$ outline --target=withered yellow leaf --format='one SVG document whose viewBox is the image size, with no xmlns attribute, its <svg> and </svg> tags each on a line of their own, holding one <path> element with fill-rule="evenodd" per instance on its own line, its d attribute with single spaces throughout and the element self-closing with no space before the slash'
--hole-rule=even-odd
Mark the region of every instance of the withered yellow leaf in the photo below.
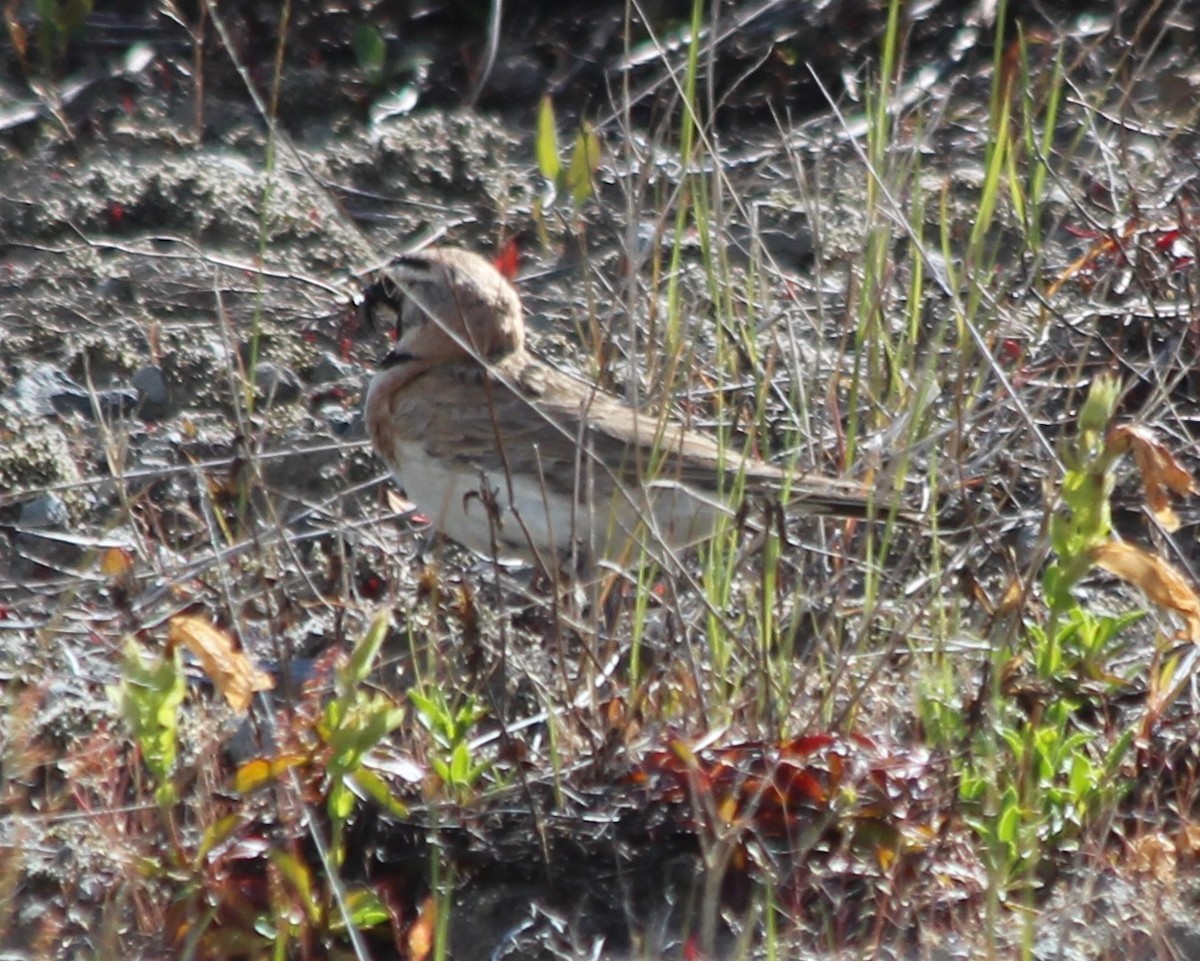
<svg viewBox="0 0 1200 961">
<path fill-rule="evenodd" d="M 410 928 L 407 937 L 408 957 L 414 961 L 426 961 L 435 945 L 437 918 L 437 903 L 433 897 L 427 897 L 422 903 L 416 920 Z"/>
<path fill-rule="evenodd" d="M 1171 505 L 1168 490 L 1183 495 L 1197 492 L 1194 480 L 1151 429 L 1140 425 L 1122 425 L 1109 433 L 1108 444 L 1119 451 L 1130 450 L 1133 454 L 1143 481 L 1148 506 L 1163 527 L 1172 532 L 1179 528 L 1179 520 Z"/>
<path fill-rule="evenodd" d="M 1090 555 L 1093 563 L 1143 591 L 1150 600 L 1159 606 L 1177 612 L 1187 624 L 1188 637 L 1194 643 L 1200 643 L 1200 599 L 1187 579 L 1166 561 L 1133 545 L 1117 541 L 1110 541 L 1092 548 Z"/>
<path fill-rule="evenodd" d="M 270 676 L 253 665 L 243 652 L 236 649 L 232 637 L 203 618 L 191 615 L 178 615 L 170 619 L 168 629 L 168 644 L 185 646 L 201 663 L 204 670 L 233 709 L 240 713 L 248 708 L 254 692 L 273 689 L 275 683 Z"/>
<path fill-rule="evenodd" d="M 305 755 L 293 753 L 271 758 L 257 757 L 245 762 L 236 769 L 234 777 L 234 789 L 242 795 L 279 780 L 280 775 L 293 768 L 301 766 L 309 760 Z"/>
<path fill-rule="evenodd" d="M 110 547 L 102 553 L 100 563 L 100 572 L 113 580 L 130 576 L 134 568 L 133 558 L 130 552 L 122 548 L 116 547 Z"/>
</svg>

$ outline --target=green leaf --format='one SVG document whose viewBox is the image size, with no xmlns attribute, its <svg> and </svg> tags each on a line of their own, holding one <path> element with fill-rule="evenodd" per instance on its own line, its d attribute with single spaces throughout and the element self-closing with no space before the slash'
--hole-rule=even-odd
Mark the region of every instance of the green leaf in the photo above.
<svg viewBox="0 0 1200 961">
<path fill-rule="evenodd" d="M 204 831 L 200 843 L 193 860 L 194 865 L 198 868 L 204 865 L 212 850 L 230 838 L 236 830 L 242 826 L 247 820 L 242 816 L 237 814 L 230 814 L 219 819 Z"/>
<path fill-rule="evenodd" d="M 989 782 L 987 778 L 969 773 L 964 773 L 960 782 L 959 793 L 964 801 L 977 801 L 985 797 Z"/>
<path fill-rule="evenodd" d="M 313 885 L 313 876 L 308 866 L 299 858 L 289 852 L 279 849 L 270 850 L 268 857 L 298 896 L 299 901 L 313 923 L 318 923 L 320 916 L 320 906 L 316 898 Z"/>
<path fill-rule="evenodd" d="M 377 83 L 382 79 L 386 56 L 386 44 L 379 30 L 371 24 L 360 24 L 352 33 L 352 48 L 358 65 L 370 83 Z"/>
<path fill-rule="evenodd" d="M 1135 732 L 1133 728 L 1129 728 L 1120 736 L 1103 760 L 1103 778 L 1108 781 L 1115 776 L 1126 755 L 1133 741 Z M 1126 778 L 1121 780 L 1120 786 L 1123 790 L 1132 786 L 1134 780 Z"/>
<path fill-rule="evenodd" d="M 341 821 L 345 821 L 353 811 L 355 797 L 346 784 L 340 777 L 331 782 L 327 804 L 328 809 L 332 818 Z"/>
<path fill-rule="evenodd" d="M 561 167 L 555 117 L 551 98 L 547 95 L 542 98 L 539 108 L 536 131 L 535 148 L 537 163 L 540 171 L 547 180 L 554 184 L 558 183 Z"/>
<path fill-rule="evenodd" d="M 1096 786 L 1097 769 L 1084 754 L 1079 753 L 1073 757 L 1068 778 L 1068 785 L 1074 797 L 1078 799 L 1084 799 L 1086 794 L 1090 794 Z"/>
<path fill-rule="evenodd" d="M 393 708 L 385 697 L 379 696 L 364 704 L 356 714 L 357 726 L 352 744 L 354 750 L 360 757 L 370 750 L 400 724 L 403 718 L 403 712 Z"/>
<path fill-rule="evenodd" d="M 399 799 L 393 795 L 387 783 L 371 770 L 360 767 L 352 776 L 354 783 L 377 804 L 397 818 L 406 818 L 410 815 L 407 806 Z"/>
<path fill-rule="evenodd" d="M 465 737 L 476 723 L 486 717 L 488 712 L 486 707 L 478 702 L 474 696 L 470 696 L 455 714 L 455 739 Z"/>
<path fill-rule="evenodd" d="M 391 625 L 391 617 L 389 611 L 381 610 L 374 618 L 366 633 L 359 641 L 352 652 L 349 660 L 341 675 L 343 683 L 347 690 L 363 683 L 369 675 L 379 651 Z"/>
<path fill-rule="evenodd" d="M 461 742 L 455 746 L 451 756 L 450 770 L 451 784 L 467 787 L 470 783 L 471 761 L 469 750 L 465 742 Z"/>
<path fill-rule="evenodd" d="M 146 767 L 160 784 L 160 803 L 173 801 L 167 782 L 173 772 L 176 758 L 176 740 L 178 725 L 178 710 L 184 698 L 186 690 L 178 652 L 146 660 L 139 645 L 131 640 L 126 645 L 123 657 L 121 682 L 109 692 L 121 709 L 132 736 L 141 751 Z"/>
<path fill-rule="evenodd" d="M 428 695 L 416 689 L 410 689 L 407 694 L 418 711 L 418 719 L 440 745 L 445 747 L 452 743 L 454 723 L 440 692 L 433 688 Z"/>
<path fill-rule="evenodd" d="M 1121 393 L 1121 385 L 1119 379 L 1111 374 L 1102 374 L 1093 381 L 1086 399 L 1079 415 L 1079 424 L 1080 432 L 1101 434 L 1106 430 L 1116 410 L 1116 405 Z"/>
<path fill-rule="evenodd" d="M 1013 798 L 1006 798 L 1004 805 L 996 824 L 996 836 L 1009 850 L 1011 856 L 1016 857 L 1019 853 L 1019 831 L 1021 820 L 1019 804 Z"/>
<path fill-rule="evenodd" d="M 574 144 L 570 163 L 566 176 L 566 186 L 576 207 L 580 207 L 592 195 L 594 174 L 599 165 L 601 157 L 601 147 L 599 138 L 592 127 L 585 122 L 582 126 Z"/>
<path fill-rule="evenodd" d="M 1026 754 L 1025 735 L 1024 731 L 1013 728 L 1005 728 L 1000 730 L 1000 736 L 1008 745 L 1014 759 L 1017 764 L 1021 763 Z"/>
<path fill-rule="evenodd" d="M 369 888 L 355 887 L 346 891 L 345 904 L 351 919 L 355 926 L 362 928 L 370 928 L 389 923 L 391 916 L 384 902 Z M 338 911 L 331 924 L 331 928 L 336 931 L 344 930 L 344 923 Z"/>
</svg>

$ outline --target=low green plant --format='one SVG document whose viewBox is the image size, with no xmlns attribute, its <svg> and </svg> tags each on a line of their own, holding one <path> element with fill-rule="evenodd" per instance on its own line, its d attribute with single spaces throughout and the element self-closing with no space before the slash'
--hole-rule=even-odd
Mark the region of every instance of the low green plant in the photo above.
<svg viewBox="0 0 1200 961">
<path fill-rule="evenodd" d="M 390 626 L 390 614 L 381 611 L 373 620 L 368 630 L 354 648 L 349 659 L 336 673 L 335 696 L 326 707 L 316 731 L 328 749 L 326 764 L 326 803 L 332 826 L 330 853 L 334 865 L 340 866 L 344 858 L 344 831 L 356 802 L 355 787 L 359 788 L 385 809 L 402 812 L 402 808 L 382 778 L 362 765 L 363 757 L 403 722 L 405 712 L 384 694 L 365 690 L 364 684 L 374 667 L 380 648 Z"/>
<path fill-rule="evenodd" d="M 1088 697 L 1080 691 L 1079 677 L 1120 685 L 1106 667 L 1125 640 L 1128 627 L 1145 615 L 1141 610 L 1115 614 L 1097 613 L 1080 600 L 1075 588 L 1094 567 L 1097 548 L 1111 541 L 1110 503 L 1120 446 L 1110 443 L 1108 430 L 1121 389 L 1113 378 L 1101 377 L 1094 383 L 1080 413 L 1078 433 L 1063 446 L 1064 468 L 1060 506 L 1049 523 L 1050 558 L 1040 581 L 1046 611 L 1043 621 L 1025 613 L 1016 650 L 1008 643 L 997 646 L 992 664 L 991 724 L 971 724 L 950 706 L 957 679 L 945 671 L 933 680 L 920 709 L 929 737 L 946 745 L 962 745 L 959 790 L 968 823 L 982 839 L 1001 901 L 1017 890 L 1032 892 L 1047 852 L 1065 853 L 1075 848 L 1090 824 L 1117 804 L 1127 787 L 1116 775 L 1128 756 L 1137 727 L 1107 733 L 1086 720 Z M 1033 706 L 1006 695 L 1003 676 L 1028 664 Z"/>
<path fill-rule="evenodd" d="M 234 784 L 243 795 L 298 769 L 313 773 L 307 784 L 320 786 L 331 824 L 328 843 L 313 833 L 321 859 L 317 865 L 292 844 L 272 845 L 265 853 L 267 880 L 260 903 L 249 909 L 230 877 L 244 875 L 245 867 L 222 860 L 235 838 L 255 825 L 237 813 L 215 820 L 204 832 L 177 900 L 183 913 L 196 912 L 196 918 L 180 927 L 187 931 L 185 956 L 287 956 L 301 945 L 342 943 L 346 938 L 357 947 L 360 931 L 387 926 L 393 918 L 382 897 L 364 883 L 345 884 L 338 875 L 346 860 L 346 829 L 362 794 L 397 817 L 408 813 L 383 780 L 363 763 L 365 756 L 402 722 L 405 713 L 391 698 L 365 687 L 392 621 L 386 611 L 376 615 L 345 663 L 335 671 L 334 694 L 314 722 L 295 733 L 303 746 L 268 760 L 256 759 L 239 768 Z"/>
<path fill-rule="evenodd" d="M 36 0 L 34 5 L 37 21 L 34 38 L 37 51 L 37 68 L 43 76 L 58 72 L 66 56 L 70 44 L 82 31 L 93 8 L 93 0 Z M 27 54 L 30 39 L 16 16 L 16 3 L 9 3 L 6 20 L 10 40 L 19 57 L 22 68 L 29 74 L 31 69 Z"/>
<path fill-rule="evenodd" d="M 469 738 L 476 724 L 488 713 L 473 695 L 468 695 L 457 704 L 453 704 L 443 688 L 426 683 L 422 688 L 409 690 L 409 697 L 416 709 L 419 722 L 430 732 L 436 748 L 431 757 L 431 764 L 435 774 L 456 801 L 465 801 L 472 795 L 480 778 L 490 767 L 472 756 Z"/>
<path fill-rule="evenodd" d="M 601 157 L 601 142 L 595 130 L 587 121 L 581 123 L 569 155 L 564 155 L 560 149 L 557 128 L 557 120 L 551 98 L 546 95 L 540 102 L 534 143 L 537 166 L 547 184 L 547 193 L 535 201 L 533 215 L 543 247 L 550 247 L 549 231 L 546 222 L 546 213 L 562 198 L 567 198 L 576 214 L 595 191 L 593 179 Z"/>
<path fill-rule="evenodd" d="M 369 83 L 378 84 L 384 79 L 387 62 L 387 50 L 385 40 L 380 30 L 372 24 L 365 23 L 357 25 L 352 34 L 351 44 L 357 65 Z"/>
<path fill-rule="evenodd" d="M 120 682 L 108 688 L 110 696 L 120 708 L 145 766 L 155 783 L 155 798 L 161 807 L 167 808 L 179 798 L 174 780 L 179 722 L 179 710 L 185 696 L 185 683 L 178 648 L 149 658 L 138 643 L 132 639 L 127 642 L 123 656 Z"/>
<path fill-rule="evenodd" d="M 1135 732 L 1132 727 L 1121 734 L 1105 751 L 1097 748 L 1097 733 L 1082 726 L 1078 720 L 1079 701 L 1064 698 L 1048 705 L 1039 720 L 1009 718 L 997 724 L 994 732 L 999 742 L 993 763 L 969 760 L 961 773 L 959 794 L 967 807 L 966 823 L 983 839 L 1001 895 L 1035 886 L 1034 875 L 1046 851 L 1067 852 L 1074 850 L 1088 825 L 1102 812 L 1111 810 L 1125 792 L 1125 787 L 1115 776 L 1126 757 Z"/>
</svg>

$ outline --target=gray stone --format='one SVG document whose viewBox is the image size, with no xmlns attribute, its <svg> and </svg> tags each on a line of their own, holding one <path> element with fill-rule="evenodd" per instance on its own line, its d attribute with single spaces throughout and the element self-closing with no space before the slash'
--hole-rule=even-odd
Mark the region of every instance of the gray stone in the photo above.
<svg viewBox="0 0 1200 961">
<path fill-rule="evenodd" d="M 288 367 L 268 362 L 263 362 L 258 364 L 255 370 L 255 385 L 261 397 L 269 404 L 285 404 L 295 400 L 301 395 L 301 383 L 295 372 Z"/>
<path fill-rule="evenodd" d="M 319 413 L 334 436 L 345 439 L 366 437 L 365 426 L 362 411 L 358 409 L 349 410 L 342 406 L 330 404 L 322 408 Z"/>
<path fill-rule="evenodd" d="M 161 367 L 154 365 L 147 365 L 134 372 L 131 382 L 138 394 L 138 409 L 143 419 L 150 420 L 160 420 L 168 415 L 170 408 L 170 396 L 166 379 Z"/>
<path fill-rule="evenodd" d="M 337 382 L 349 379 L 355 375 L 356 369 L 353 365 L 346 363 L 331 353 L 327 353 L 322 356 L 313 369 L 310 379 L 311 385 L 317 385 Z"/>
<path fill-rule="evenodd" d="M 64 500 L 56 493 L 47 493 L 21 504 L 18 526 L 22 528 L 45 529 L 63 529 L 68 525 L 70 518 L 69 510 Z"/>
<path fill-rule="evenodd" d="M 16 551 L 12 572 L 17 580 L 38 581 L 50 572 L 62 572 L 74 569 L 83 558 L 84 548 L 68 535 L 60 534 L 70 526 L 70 512 L 64 500 L 56 493 L 46 493 L 22 504 L 13 543 Z"/>
<path fill-rule="evenodd" d="M 100 416 L 104 418 L 126 416 L 134 411 L 137 401 L 137 392 L 131 389 L 111 389 L 90 391 L 73 380 L 61 369 L 51 364 L 35 364 L 19 378 L 11 394 L 11 404 L 21 413 L 31 416 L 49 417 L 55 415 L 79 414 L 90 419 Z"/>
</svg>

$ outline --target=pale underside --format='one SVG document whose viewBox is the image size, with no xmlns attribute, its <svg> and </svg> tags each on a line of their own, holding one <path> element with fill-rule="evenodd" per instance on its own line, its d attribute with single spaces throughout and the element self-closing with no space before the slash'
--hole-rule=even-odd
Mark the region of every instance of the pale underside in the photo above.
<svg viewBox="0 0 1200 961">
<path fill-rule="evenodd" d="M 397 482 L 438 531 L 485 557 L 536 563 L 550 570 L 587 572 L 598 559 L 626 565 L 638 557 L 640 544 L 650 556 L 663 561 L 668 555 L 699 543 L 711 535 L 719 515 L 731 513 L 723 504 L 665 480 L 635 488 L 596 485 L 588 474 L 600 468 L 585 462 L 579 465 L 579 487 L 597 486 L 609 492 L 603 497 L 576 499 L 553 490 L 541 475 L 507 473 L 483 470 L 447 470 L 445 463 L 432 460 L 419 442 L 399 444 Z"/>
</svg>

